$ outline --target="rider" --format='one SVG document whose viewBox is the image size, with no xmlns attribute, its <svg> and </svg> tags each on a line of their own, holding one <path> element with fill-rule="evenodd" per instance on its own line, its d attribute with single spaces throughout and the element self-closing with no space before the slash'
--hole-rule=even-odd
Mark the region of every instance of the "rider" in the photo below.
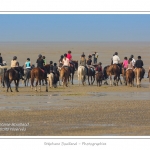
<svg viewBox="0 0 150 150">
<path fill-rule="evenodd" d="M 57 68 L 57 63 L 54 63 L 53 70 L 54 73 L 59 75 L 58 66 Z"/>
<path fill-rule="evenodd" d="M 67 59 L 67 54 L 65 52 L 63 60 L 62 59 L 63 65 L 62 67 L 67 67 L 70 72 L 70 65 L 68 57 Z"/>
<path fill-rule="evenodd" d="M 81 54 L 80 65 L 80 66 L 84 66 L 86 69 L 87 74 L 86 72 L 87 75 L 88 71 L 87 69 L 88 69 L 86 65 L 86 59 L 84 53 L 82 56 Z"/>
<path fill-rule="evenodd" d="M 72 58 L 71 51 L 69 49 L 67 56 L 68 60 L 69 58 L 70 65 L 71 63 L 74 67 L 75 68 L 75 64 L 72 62 Z M 76 70 L 77 69 L 75 69 L 75 70 Z"/>
<path fill-rule="evenodd" d="M 132 63 L 133 67 L 135 66 L 135 62 L 136 62 L 133 55 L 131 55 L 130 58 L 132 59 Z"/>
<path fill-rule="evenodd" d="M 123 67 L 125 71 L 128 65 L 128 62 L 127 57 L 124 57 L 123 66 Z"/>
<path fill-rule="evenodd" d="M 23 75 L 21 73 L 19 67 L 18 69 L 19 65 L 19 61 L 18 63 L 17 58 L 15 55 L 13 58 L 13 60 L 11 60 L 11 68 L 17 71 L 19 75 L 20 79 L 24 80 Z"/>
<path fill-rule="evenodd" d="M 31 70 L 31 65 L 30 58 L 27 58 L 27 61 L 25 63 L 25 67 L 30 70 Z"/>
<path fill-rule="evenodd" d="M 141 61 L 141 56 L 138 56 L 138 59 L 135 63 L 135 68 L 141 68 L 142 70 L 142 78 L 144 78 L 145 70 L 143 67 L 144 65 L 142 59 Z"/>
<path fill-rule="evenodd" d="M 1 52 L 0 54 L 0 65 L 3 65 L 3 59 L 1 55 Z"/>
<path fill-rule="evenodd" d="M 119 63 L 120 59 L 118 55 L 118 52 L 115 52 L 112 59 L 113 63 L 113 64 L 117 64 L 118 65 L 120 69 L 120 74 L 122 69 L 122 68 L 120 64 Z"/>
<path fill-rule="evenodd" d="M 44 67 L 44 60 L 42 59 L 42 55 L 40 54 L 37 56 L 39 57 L 36 62 L 37 63 L 37 67 L 43 70 L 44 70 L 45 75 L 46 77 L 47 72 L 45 68 Z"/>
<path fill-rule="evenodd" d="M 100 62 L 99 61 L 98 65 L 95 70 L 96 70 L 95 74 L 102 72 L 102 65 L 101 67 L 102 63 Z"/>
<path fill-rule="evenodd" d="M 63 65 L 63 60 L 64 56 L 62 55 L 61 54 L 59 61 L 59 67 L 62 67 Z"/>
<path fill-rule="evenodd" d="M 94 72 L 94 68 L 95 70 L 94 66 L 90 65 L 92 64 L 92 59 L 91 61 L 92 56 L 90 55 L 89 54 L 87 62 L 87 66 L 88 68 L 92 68 Z"/>
<path fill-rule="evenodd" d="M 46 57 L 44 56 L 42 57 L 44 61 L 44 65 L 46 65 Z"/>
<path fill-rule="evenodd" d="M 50 73 L 53 73 L 53 61 L 50 61 Z"/>
<path fill-rule="evenodd" d="M 129 69 L 133 69 L 133 67 L 132 58 L 129 58 L 128 63 L 126 70 L 127 71 Z"/>
</svg>

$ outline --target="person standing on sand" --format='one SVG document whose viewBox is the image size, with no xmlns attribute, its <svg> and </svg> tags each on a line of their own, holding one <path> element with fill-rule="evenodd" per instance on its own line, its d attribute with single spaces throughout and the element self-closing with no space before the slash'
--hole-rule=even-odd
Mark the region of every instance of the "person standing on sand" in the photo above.
<svg viewBox="0 0 150 150">
<path fill-rule="evenodd" d="M 94 64 L 97 64 L 97 60 L 99 55 L 97 54 L 99 53 L 95 52 L 95 59 Z"/>
<path fill-rule="evenodd" d="M 0 65 L 3 65 L 3 59 L 1 55 L 1 52 L 0 54 Z"/>
</svg>

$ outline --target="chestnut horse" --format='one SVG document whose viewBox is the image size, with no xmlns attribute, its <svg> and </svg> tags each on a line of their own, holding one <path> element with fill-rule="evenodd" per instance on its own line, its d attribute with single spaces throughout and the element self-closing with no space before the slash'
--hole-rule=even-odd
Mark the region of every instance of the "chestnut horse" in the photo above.
<svg viewBox="0 0 150 150">
<path fill-rule="evenodd" d="M 17 93 L 18 91 L 19 93 L 18 88 L 20 77 L 20 76 L 18 72 L 18 70 L 17 72 L 16 70 L 12 68 L 8 70 L 4 73 L 4 79 L 7 86 L 7 93 L 10 87 L 10 91 L 13 92 L 11 88 L 11 83 L 14 79 L 15 86 L 15 89 Z M 24 70 L 22 65 L 22 67 L 20 66 L 18 67 L 17 67 L 21 74 L 24 75 Z"/>
<path fill-rule="evenodd" d="M 119 79 L 121 84 L 122 84 L 121 80 L 120 79 L 120 69 L 118 65 L 116 64 L 112 64 L 112 65 L 104 67 L 104 76 L 105 80 L 109 77 L 110 77 L 110 85 L 112 85 L 112 75 L 114 75 L 114 85 L 116 86 L 117 85 L 118 86 Z M 108 83 L 107 82 L 107 81 L 104 82 Z"/>
<path fill-rule="evenodd" d="M 31 71 L 31 86 L 33 90 L 34 79 L 36 78 L 36 84 L 35 91 L 37 91 L 37 86 L 39 81 L 39 89 L 41 92 L 41 80 L 45 80 L 46 88 L 46 92 L 48 92 L 47 76 L 47 73 L 49 73 L 50 67 L 50 65 L 48 64 L 44 66 L 45 72 L 43 69 L 39 68 L 33 68 Z"/>
<path fill-rule="evenodd" d="M 103 75 L 103 73 L 101 72 L 97 73 L 96 74 L 97 87 L 98 85 L 101 86 L 102 85 Z"/>
<path fill-rule="evenodd" d="M 127 69 L 125 72 L 126 81 L 126 85 L 130 85 L 131 86 L 129 87 L 134 86 L 134 74 L 133 69 Z"/>
<path fill-rule="evenodd" d="M 141 82 L 143 73 L 143 69 L 141 68 L 135 68 L 134 71 L 136 82 L 137 88 L 140 87 L 141 87 Z"/>
<path fill-rule="evenodd" d="M 64 86 L 68 87 L 69 78 L 70 72 L 69 68 L 64 66 L 64 67 L 61 68 L 60 73 L 60 77 L 62 81 L 63 86 L 66 85 Z"/>
</svg>

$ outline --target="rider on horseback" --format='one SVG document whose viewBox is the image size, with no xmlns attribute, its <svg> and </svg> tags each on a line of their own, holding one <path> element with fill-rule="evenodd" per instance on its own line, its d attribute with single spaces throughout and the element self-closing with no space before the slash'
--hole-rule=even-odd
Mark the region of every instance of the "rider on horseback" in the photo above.
<svg viewBox="0 0 150 150">
<path fill-rule="evenodd" d="M 47 73 L 45 68 L 44 67 L 44 60 L 42 59 L 42 55 L 40 54 L 37 56 L 39 57 L 36 62 L 37 63 L 37 67 L 43 70 L 44 70 L 46 76 Z"/>
<path fill-rule="evenodd" d="M 76 70 L 75 65 L 72 61 L 72 57 L 71 52 L 69 49 L 67 56 L 67 57 L 69 60 L 70 64 L 72 64 L 73 65 L 75 70 Z"/>
<path fill-rule="evenodd" d="M 68 57 L 67 59 L 67 54 L 65 52 L 63 60 L 62 63 L 63 61 L 63 66 L 61 67 L 67 67 L 69 71 L 70 69 L 70 65 Z"/>
<path fill-rule="evenodd" d="M 31 65 L 30 58 L 27 58 L 27 62 L 26 60 L 25 65 L 26 69 L 32 70 L 31 69 Z"/>
<path fill-rule="evenodd" d="M 128 63 L 126 70 L 127 71 L 129 69 L 133 69 L 133 67 L 132 58 L 129 58 Z"/>
<path fill-rule="evenodd" d="M 133 67 L 135 66 L 135 62 L 136 62 L 133 55 L 131 55 L 130 58 L 131 58 Z"/>
<path fill-rule="evenodd" d="M 80 65 L 80 66 L 84 66 L 86 69 L 86 74 L 88 74 L 88 69 L 86 65 L 86 59 L 84 53 L 82 56 L 81 54 Z"/>
<path fill-rule="evenodd" d="M 62 55 L 61 54 L 59 61 L 59 67 L 61 68 L 63 65 L 63 60 L 64 56 Z"/>
<path fill-rule="evenodd" d="M 95 68 L 94 67 L 93 65 L 92 67 L 92 59 L 91 61 L 92 56 L 90 55 L 89 54 L 87 62 L 87 66 L 89 69 L 90 67 L 93 72 Z"/>
<path fill-rule="evenodd" d="M 46 57 L 44 56 L 42 57 L 44 61 L 44 65 L 46 65 Z"/>
<path fill-rule="evenodd" d="M 138 68 L 142 68 L 142 78 L 144 78 L 145 70 L 143 67 L 144 65 L 142 59 L 141 61 L 141 56 L 138 56 L 138 59 L 135 63 L 135 69 Z"/>
<path fill-rule="evenodd" d="M 128 65 L 128 62 L 127 57 L 124 57 L 123 66 L 124 70 L 126 70 Z"/>
<path fill-rule="evenodd" d="M 11 68 L 17 71 L 20 78 L 20 79 L 24 80 L 23 75 L 21 73 L 20 69 L 18 68 L 19 66 L 19 61 L 18 63 L 17 58 L 18 57 L 14 56 L 12 61 L 11 62 Z"/>
<path fill-rule="evenodd" d="M 118 55 L 118 52 L 115 52 L 112 59 L 113 63 L 113 64 L 117 64 L 118 65 L 120 69 L 120 74 L 122 72 L 122 68 L 120 64 L 119 65 L 120 59 Z"/>
<path fill-rule="evenodd" d="M 95 70 L 96 70 L 95 74 L 102 72 L 102 65 L 101 67 L 102 63 L 100 62 L 99 61 L 98 65 Z"/>
<path fill-rule="evenodd" d="M 0 64 L 2 67 L 3 63 L 3 59 L 1 55 L 1 52 L 0 55 Z"/>
</svg>

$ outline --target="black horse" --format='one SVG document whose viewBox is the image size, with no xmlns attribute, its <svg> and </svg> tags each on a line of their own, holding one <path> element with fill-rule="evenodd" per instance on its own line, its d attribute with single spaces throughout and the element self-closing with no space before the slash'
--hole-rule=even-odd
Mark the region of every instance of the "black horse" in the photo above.
<svg viewBox="0 0 150 150">
<path fill-rule="evenodd" d="M 18 89 L 19 82 L 21 75 L 24 75 L 24 70 L 23 66 L 18 66 L 20 67 L 16 67 L 16 69 L 12 68 L 8 70 L 4 73 L 4 80 L 7 86 L 7 93 L 10 87 L 10 91 L 12 92 L 11 85 L 11 83 L 14 79 L 15 87 L 16 92 L 19 92 Z"/>
</svg>

